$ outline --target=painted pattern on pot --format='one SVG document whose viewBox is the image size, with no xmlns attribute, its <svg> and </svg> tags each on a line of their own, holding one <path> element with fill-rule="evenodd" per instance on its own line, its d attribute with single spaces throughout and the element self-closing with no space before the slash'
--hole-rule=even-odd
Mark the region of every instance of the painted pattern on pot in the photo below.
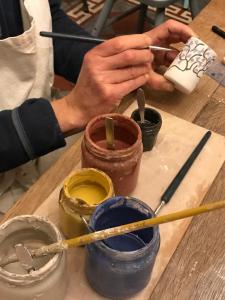
<svg viewBox="0 0 225 300">
<path fill-rule="evenodd" d="M 200 40 L 194 37 L 192 37 L 187 43 L 179 54 L 174 62 L 169 68 L 169 69 L 176 68 L 180 70 L 181 71 L 192 70 L 195 75 L 200 78 L 206 71 L 210 65 L 214 62 L 216 57 L 215 52 L 211 49 L 204 43 Z"/>
<path fill-rule="evenodd" d="M 217 56 L 216 54 L 209 46 L 199 39 L 195 37 L 191 37 L 186 44 L 183 49 L 176 57 L 170 66 L 165 73 L 164 77 L 173 83 L 177 89 L 186 94 L 190 94 L 196 88 L 198 83 L 200 79 L 206 71 L 212 64 L 215 60 Z"/>
</svg>

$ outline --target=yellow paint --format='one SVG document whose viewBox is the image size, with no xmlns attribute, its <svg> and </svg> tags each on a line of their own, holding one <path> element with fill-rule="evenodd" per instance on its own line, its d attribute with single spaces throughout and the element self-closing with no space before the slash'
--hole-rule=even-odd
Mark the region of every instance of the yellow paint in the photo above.
<svg viewBox="0 0 225 300">
<path fill-rule="evenodd" d="M 75 171 L 73 175 L 67 178 L 60 193 L 59 202 L 59 222 L 60 228 L 63 233 L 67 238 L 71 238 L 86 233 L 87 229 L 81 217 L 82 215 L 88 221 L 98 204 L 111 197 L 114 196 L 113 184 L 109 176 L 103 172 L 99 170 L 92 168 L 84 168 Z"/>
<path fill-rule="evenodd" d="M 105 189 L 100 185 L 96 183 L 92 182 L 84 182 L 74 187 L 70 190 L 70 194 L 72 198 L 76 198 L 81 199 L 88 203 L 90 205 L 92 205 L 100 203 L 105 198 L 107 194 Z"/>
</svg>

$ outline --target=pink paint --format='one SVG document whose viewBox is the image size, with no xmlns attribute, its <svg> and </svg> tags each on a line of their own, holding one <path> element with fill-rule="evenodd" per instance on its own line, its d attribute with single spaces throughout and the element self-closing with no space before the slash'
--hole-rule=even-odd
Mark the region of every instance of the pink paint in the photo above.
<svg viewBox="0 0 225 300">
<path fill-rule="evenodd" d="M 120 150 L 128 148 L 130 145 L 120 140 L 115 140 L 114 143 L 115 149 L 113 150 Z M 106 140 L 103 140 L 96 143 L 99 147 L 106 149 L 107 149 L 107 145 Z"/>
<path fill-rule="evenodd" d="M 89 122 L 86 128 L 81 148 L 82 148 L 82 167 L 91 167 L 99 169 L 108 174 L 112 179 L 115 191 L 117 195 L 129 195 L 134 189 L 137 183 L 141 158 L 143 150 L 142 144 L 141 131 L 138 125 L 130 118 L 119 114 L 109 114 L 96 117 Z M 107 149 L 106 142 L 105 126 L 104 124 L 106 116 L 112 117 L 114 121 L 115 146 L 115 150 L 111 150 Z"/>
</svg>

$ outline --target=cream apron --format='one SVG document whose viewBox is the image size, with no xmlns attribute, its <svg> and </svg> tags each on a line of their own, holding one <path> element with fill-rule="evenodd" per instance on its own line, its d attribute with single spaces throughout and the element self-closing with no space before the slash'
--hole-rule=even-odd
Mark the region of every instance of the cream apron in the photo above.
<svg viewBox="0 0 225 300">
<path fill-rule="evenodd" d="M 0 68 L 1 72 L 0 81 L 0 110 L 8 109 L 12 109 L 21 104 L 27 99 L 43 97 L 50 100 L 51 89 L 53 82 L 53 55 L 52 40 L 47 38 L 40 37 L 39 31 L 52 31 L 52 24 L 49 4 L 48 0 L 21 0 L 20 3 L 24 29 L 24 33 L 18 36 L 0 40 Z M 36 160 L 15 169 L 0 175 L 0 213 L 6 212 L 17 198 L 38 178 L 39 174 L 37 162 Z"/>
</svg>

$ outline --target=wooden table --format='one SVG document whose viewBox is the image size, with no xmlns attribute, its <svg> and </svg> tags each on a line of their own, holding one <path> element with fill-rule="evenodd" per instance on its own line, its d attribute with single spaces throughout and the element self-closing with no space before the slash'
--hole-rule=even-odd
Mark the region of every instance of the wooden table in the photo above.
<svg viewBox="0 0 225 300">
<path fill-rule="evenodd" d="M 220 300 L 225 299 L 225 224 L 224 209 L 213 214 L 207 214 L 203 218 L 199 217 L 194 218 L 185 235 L 150 298 L 152 300 L 170 300 L 174 299 L 191 300 Z M 199 95 L 192 95 L 196 97 L 190 104 L 191 107 L 195 103 L 192 109 L 187 107 L 187 111 L 183 112 L 184 118 L 213 131 L 225 136 L 225 88 L 218 85 L 214 86 L 215 82 L 210 82 L 208 87 L 206 79 L 199 90 Z M 220 0 L 212 0 L 208 6 L 199 14 L 190 26 L 198 33 L 200 37 L 216 50 L 220 58 L 225 56 L 225 40 L 214 35 L 210 30 L 212 25 L 218 25 L 225 29 L 224 1 Z M 203 201 L 205 202 L 225 199 L 225 163 Z M 209 98 L 207 102 L 197 114 L 197 105 L 194 101 L 201 101 L 202 97 Z M 164 100 L 163 106 L 168 108 L 168 101 Z M 181 109 L 178 109 L 173 113 L 181 115 Z M 179 101 L 176 97 L 173 101 Z"/>
<path fill-rule="evenodd" d="M 185 235 L 150 298 L 151 300 L 198 299 L 206 300 L 225 299 L 225 224 L 224 209 L 204 216 L 194 218 Z M 223 135 L 225 135 L 224 117 L 225 115 L 225 88 L 220 87 L 218 83 L 206 76 L 201 81 L 199 87 L 193 94 L 188 96 L 175 92 L 171 94 L 156 92 L 146 89 L 147 96 L 149 103 L 177 116 Z M 29 190 L 6 215 L 4 220 L 19 214 L 32 214 L 36 209 L 50 194 L 72 170 L 78 162 L 80 158 L 80 141 L 79 141 L 66 150 L 60 158 Z M 210 31 L 213 24 L 225 28 L 224 0 L 211 0 L 210 4 L 196 17 L 191 26 L 197 33 L 202 40 L 209 44 L 217 53 L 220 59 L 225 55 L 225 41 Z M 204 202 L 225 199 L 225 164 L 221 170 L 206 196 Z M 132 99 L 132 95 L 125 100 L 124 105 L 127 106 Z"/>
</svg>

